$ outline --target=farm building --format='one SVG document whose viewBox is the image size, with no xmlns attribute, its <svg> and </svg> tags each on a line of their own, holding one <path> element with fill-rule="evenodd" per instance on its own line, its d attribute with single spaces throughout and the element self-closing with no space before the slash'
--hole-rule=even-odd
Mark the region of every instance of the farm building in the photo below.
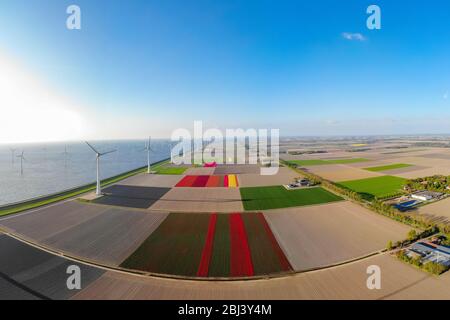
<svg viewBox="0 0 450 320">
<path fill-rule="evenodd" d="M 428 191 L 422 191 L 411 194 L 411 198 L 423 201 L 429 201 L 437 198 L 441 196 L 442 194 L 443 193 Z"/>
<path fill-rule="evenodd" d="M 450 267 L 450 248 L 447 247 L 426 242 L 417 242 L 410 247 L 408 251 L 408 256 L 412 257 L 416 257 L 417 255 L 421 255 L 423 262 L 434 262 L 442 264 Z"/>
</svg>

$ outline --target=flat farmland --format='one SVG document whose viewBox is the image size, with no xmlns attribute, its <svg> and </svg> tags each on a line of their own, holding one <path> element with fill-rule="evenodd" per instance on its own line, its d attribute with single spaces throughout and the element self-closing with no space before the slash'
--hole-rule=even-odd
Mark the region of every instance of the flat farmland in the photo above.
<svg viewBox="0 0 450 320">
<path fill-rule="evenodd" d="M 258 173 L 238 174 L 239 181 L 239 185 L 242 187 L 272 186 L 277 185 L 283 185 L 291 183 L 297 178 L 302 178 L 301 174 L 297 173 L 289 168 L 285 167 L 280 167 L 276 175 L 261 175 L 258 171 Z"/>
<path fill-rule="evenodd" d="M 391 164 L 373 167 L 364 168 L 365 170 L 377 172 L 388 171 L 396 169 L 400 169 L 410 167 L 413 165 L 401 163 L 397 163 L 395 164 Z"/>
<path fill-rule="evenodd" d="M 42 209 L 36 212 L 29 214 L 13 216 L 6 220 L 0 221 L 0 225 L 15 233 L 61 252 L 95 261 L 101 263 L 117 266 L 135 250 L 159 225 L 167 217 L 167 213 L 154 213 L 150 214 L 146 212 L 99 206 L 80 203 L 76 201 L 60 204 L 60 205 Z"/>
<path fill-rule="evenodd" d="M 120 182 L 121 185 L 151 187 L 173 188 L 184 176 L 182 175 L 171 175 L 149 174 L 143 173 L 138 175 L 130 177 Z"/>
<path fill-rule="evenodd" d="M 353 167 L 345 165 L 323 165 L 319 166 L 315 166 L 306 168 L 311 172 L 327 180 L 334 181 L 332 182 L 344 181 L 362 179 L 382 176 L 383 174 L 376 172 L 372 172 L 358 168 Z"/>
<path fill-rule="evenodd" d="M 417 208 L 417 212 L 423 215 L 433 216 L 436 217 L 436 220 L 442 220 L 440 221 L 450 222 L 450 198 L 448 198 L 423 206 L 421 206 Z"/>
<path fill-rule="evenodd" d="M 235 165 L 219 165 L 215 168 L 214 173 L 216 175 L 237 174 L 258 174 L 260 171 L 260 167 L 257 165 L 252 165 L 248 164 L 242 165 L 237 164 Z"/>
<path fill-rule="evenodd" d="M 265 216 L 273 232 L 295 270 L 303 270 L 332 264 L 363 256 L 385 248 L 389 240 L 394 241 L 404 239 L 410 229 L 409 227 L 374 213 L 363 207 L 347 201 L 300 208 L 281 209 L 266 211 Z"/>
<path fill-rule="evenodd" d="M 177 213 L 169 215 L 167 219 L 146 239 L 138 249 L 127 258 L 121 266 L 126 268 L 164 274 L 197 277 L 250 277 L 256 275 L 263 275 L 293 270 L 290 264 L 285 256 L 262 213 L 200 214 Z"/>
<path fill-rule="evenodd" d="M 412 299 L 449 299 L 450 276 L 446 273 L 438 278 L 434 277 L 401 262 L 385 253 L 359 261 L 337 267 L 278 278 L 250 281 L 233 281 L 229 282 L 173 280 L 153 277 L 140 277 L 112 272 L 107 272 L 88 287 L 73 297 L 73 299 L 85 299 L 89 300 L 104 299 L 116 300 L 121 299 L 141 299 L 156 300 L 171 299 L 183 301 L 192 299 L 197 300 L 206 300 L 210 299 L 223 300 L 259 300 L 291 299 L 295 300 L 342 299 L 395 299 L 405 297 Z M 380 290 L 368 290 L 366 285 L 367 279 L 367 268 L 372 265 L 378 265 L 382 271 L 382 286 Z"/>
<path fill-rule="evenodd" d="M 304 166 L 326 165 L 329 164 L 348 164 L 355 163 L 371 161 L 369 159 L 361 158 L 344 158 L 342 159 L 316 159 L 294 160 L 289 160 L 289 162 L 297 165 Z"/>
<path fill-rule="evenodd" d="M 271 209 L 292 207 L 319 204 L 337 201 L 341 201 L 342 198 L 320 187 L 308 188 L 302 189 L 288 190 L 282 186 L 273 186 L 269 187 L 256 187 L 240 188 L 244 208 L 248 211 L 253 211 Z"/>
<path fill-rule="evenodd" d="M 191 276 L 196 276 L 198 269 L 203 247 L 205 242 L 210 216 L 202 214 L 170 214 L 155 232 L 150 235 L 135 252 L 128 257 L 121 265 L 121 267 L 157 273 L 165 274 Z"/>
<path fill-rule="evenodd" d="M 405 182 L 405 179 L 397 177 L 391 176 L 386 175 L 386 176 L 377 177 L 365 179 L 346 181 L 338 183 L 341 186 L 356 192 L 366 199 L 380 198 L 380 199 L 396 195 L 402 193 L 402 188 Z"/>
<path fill-rule="evenodd" d="M 212 167 L 208 168 L 204 167 L 195 167 L 187 169 L 184 174 L 186 175 L 193 176 L 208 176 L 213 175 L 216 168 Z"/>
<path fill-rule="evenodd" d="M 239 212 L 243 211 L 243 207 L 239 190 L 238 188 L 173 188 L 168 192 L 159 200 L 154 203 L 149 209 L 152 210 L 160 210 L 170 212 Z"/>
</svg>

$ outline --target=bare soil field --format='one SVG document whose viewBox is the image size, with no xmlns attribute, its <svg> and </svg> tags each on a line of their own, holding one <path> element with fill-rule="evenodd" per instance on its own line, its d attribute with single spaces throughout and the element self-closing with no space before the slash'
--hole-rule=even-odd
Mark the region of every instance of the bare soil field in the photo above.
<svg viewBox="0 0 450 320">
<path fill-rule="evenodd" d="M 1 223 L 10 230 L 27 238 L 52 248 L 75 256 L 89 259 L 101 263 L 117 266 L 133 252 L 159 225 L 167 217 L 167 213 L 151 213 L 139 211 L 119 209 L 78 203 L 74 201 L 58 206 L 42 210 L 38 212 L 26 215 L 18 216 Z M 74 213 L 80 213 L 78 220 Z M 89 217 L 82 213 L 91 213 Z M 74 209 L 74 203 L 78 208 Z"/>
<path fill-rule="evenodd" d="M 394 175 L 396 176 L 408 179 L 415 179 L 415 178 L 431 176 L 436 175 L 450 175 L 450 167 L 431 167 L 433 168 L 428 168 L 404 173 L 396 174 Z"/>
<path fill-rule="evenodd" d="M 211 213 L 232 212 L 239 212 L 243 211 L 243 207 L 239 190 L 238 188 L 180 188 L 182 187 L 172 189 L 150 207 L 149 210 L 159 210 L 171 212 L 207 212 Z"/>
<path fill-rule="evenodd" d="M 184 176 L 182 175 L 168 175 L 146 174 L 138 174 L 140 175 L 133 176 L 124 180 L 119 183 L 122 185 L 130 185 L 134 186 L 153 187 L 161 187 L 170 188 L 175 186 Z"/>
<path fill-rule="evenodd" d="M 336 164 L 330 164 L 332 165 L 327 165 L 313 166 L 307 167 L 308 171 L 318 175 L 325 179 L 335 182 L 355 180 L 368 178 L 382 176 L 383 174 L 377 172 L 373 172 L 358 168 L 351 167 L 346 165 Z M 366 164 L 367 167 L 367 161 Z"/>
<path fill-rule="evenodd" d="M 389 240 L 396 241 L 406 238 L 407 233 L 411 228 L 371 212 L 364 208 L 348 201 L 300 208 L 281 209 L 265 211 L 265 216 L 274 234 L 295 270 L 304 270 L 328 265 L 363 256 L 385 248 Z"/>
<path fill-rule="evenodd" d="M 255 174 L 242 174 L 238 175 L 239 181 L 239 186 L 242 187 L 272 186 L 277 185 L 283 185 L 291 183 L 297 178 L 301 178 L 300 174 L 286 167 L 280 167 L 278 173 L 275 175 L 260 175 L 259 172 Z"/>
<path fill-rule="evenodd" d="M 76 295 L 72 299 L 173 299 L 177 300 L 202 299 L 259 299 L 263 300 L 294 299 L 392 299 L 406 296 L 412 299 L 423 297 L 429 299 L 448 299 L 450 292 L 450 275 L 444 275 L 438 278 L 434 277 L 403 263 L 388 255 L 383 254 L 359 261 L 336 267 L 278 278 L 249 281 L 214 282 L 176 280 L 148 277 L 140 277 L 112 272 L 107 272 L 88 287 Z M 380 290 L 369 290 L 366 285 L 367 277 L 367 268 L 371 265 L 379 265 L 382 271 L 382 286 Z M 423 292 L 420 288 L 428 289 Z"/>
<path fill-rule="evenodd" d="M 10 230 L 21 234 L 31 239 L 41 241 L 47 238 L 76 226 L 96 217 L 108 211 L 109 207 L 86 205 L 76 201 L 70 201 L 49 207 L 40 209 L 34 212 L 8 216 L 0 219 L 0 226 L 5 227 Z"/>
<path fill-rule="evenodd" d="M 442 200 L 423 206 L 419 207 L 417 210 L 418 213 L 425 215 L 432 216 L 436 218 L 436 221 L 449 222 L 450 222 L 450 198 L 447 198 Z"/>
<path fill-rule="evenodd" d="M 212 167 L 210 168 L 200 167 L 196 167 L 194 168 L 190 168 L 185 171 L 185 175 L 213 175 L 216 168 Z"/>
<path fill-rule="evenodd" d="M 238 165 L 219 165 L 219 166 L 215 168 L 214 173 L 216 175 L 237 174 L 259 174 L 261 168 L 257 165 L 247 165 L 249 164 L 242 165 L 236 164 Z"/>
<path fill-rule="evenodd" d="M 414 165 L 413 166 L 401 168 L 393 169 L 389 170 L 381 171 L 380 172 L 391 175 L 395 175 L 399 176 L 400 174 L 404 174 L 413 173 L 413 172 L 422 170 L 427 169 L 427 167 Z"/>
<path fill-rule="evenodd" d="M 105 195 L 91 201 L 93 203 L 120 207 L 137 208 L 145 209 L 149 207 L 162 197 L 166 193 L 171 189 L 169 188 L 149 187 L 115 184 L 102 190 Z"/>
</svg>

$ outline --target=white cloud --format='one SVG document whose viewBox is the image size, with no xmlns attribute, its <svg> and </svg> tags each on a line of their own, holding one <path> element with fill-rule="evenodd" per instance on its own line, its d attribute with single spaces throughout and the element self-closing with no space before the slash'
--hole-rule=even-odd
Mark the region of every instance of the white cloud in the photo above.
<svg viewBox="0 0 450 320">
<path fill-rule="evenodd" d="M 342 32 L 342 37 L 347 40 L 352 41 L 354 40 L 359 41 L 364 41 L 367 39 L 360 33 L 352 33 L 344 32 L 343 34 Z"/>
<path fill-rule="evenodd" d="M 445 92 L 443 96 L 443 99 L 445 100 L 449 99 L 448 98 L 449 93 L 447 92 Z"/>
</svg>

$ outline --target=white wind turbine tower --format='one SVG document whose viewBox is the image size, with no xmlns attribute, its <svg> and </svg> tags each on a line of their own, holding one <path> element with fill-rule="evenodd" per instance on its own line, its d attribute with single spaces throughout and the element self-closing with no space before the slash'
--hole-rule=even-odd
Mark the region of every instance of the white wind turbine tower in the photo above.
<svg viewBox="0 0 450 320">
<path fill-rule="evenodd" d="M 96 150 L 93 146 L 86 141 L 85 142 L 96 154 L 96 171 L 97 175 L 96 188 L 96 195 L 100 196 L 101 194 L 100 174 L 100 157 L 104 156 L 104 155 L 112 153 L 117 151 L 118 150 L 113 150 L 101 153 Z"/>
<path fill-rule="evenodd" d="M 64 156 L 64 166 L 67 167 L 67 160 L 69 153 L 67 151 L 67 145 L 65 145 L 64 148 L 64 152 L 62 153 Z"/>
<path fill-rule="evenodd" d="M 151 135 L 146 143 L 144 150 L 147 151 L 147 173 L 150 174 L 152 173 L 151 168 L 150 156 L 150 152 L 151 152 L 155 151 L 151 148 Z"/>
<path fill-rule="evenodd" d="M 14 148 L 10 148 L 12 160 L 12 164 L 14 164 L 15 160 L 14 162 L 15 156 L 15 152 L 18 150 Z"/>
<path fill-rule="evenodd" d="M 23 174 L 23 161 L 27 161 L 26 160 L 24 157 L 24 151 L 22 151 L 22 153 L 16 157 L 20 158 L 21 169 L 20 170 L 22 176 Z"/>
</svg>

